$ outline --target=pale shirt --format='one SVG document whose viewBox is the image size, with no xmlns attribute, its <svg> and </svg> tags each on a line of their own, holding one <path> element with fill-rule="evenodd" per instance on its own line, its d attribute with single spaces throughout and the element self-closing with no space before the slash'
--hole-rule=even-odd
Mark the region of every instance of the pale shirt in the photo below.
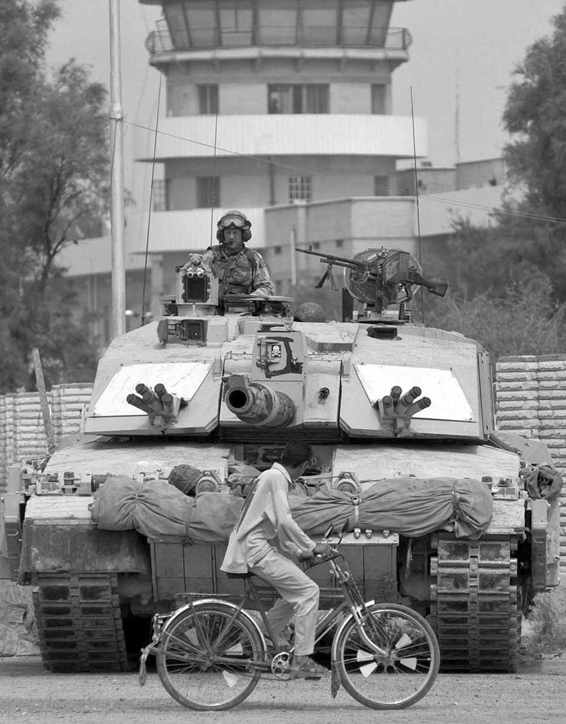
<svg viewBox="0 0 566 724">
<path fill-rule="evenodd" d="M 287 497 L 288 487 L 291 480 L 287 471 L 281 464 L 274 463 L 271 468 L 260 475 L 251 499 L 246 500 L 240 519 L 231 534 L 221 569 L 226 572 L 241 573 L 247 572 L 249 567 L 256 565 L 277 542 L 284 551 L 295 553 L 311 553 L 316 543 L 310 539 L 293 519 Z"/>
</svg>

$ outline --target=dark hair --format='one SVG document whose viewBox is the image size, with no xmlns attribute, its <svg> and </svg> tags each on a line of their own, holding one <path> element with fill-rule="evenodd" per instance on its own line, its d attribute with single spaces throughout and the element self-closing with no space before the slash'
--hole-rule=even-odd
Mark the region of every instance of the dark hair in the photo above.
<svg viewBox="0 0 566 724">
<path fill-rule="evenodd" d="M 300 463 L 308 461 L 312 454 L 312 450 L 310 445 L 298 441 L 287 444 L 281 456 L 281 465 L 289 465 L 292 467 L 297 467 Z"/>
</svg>

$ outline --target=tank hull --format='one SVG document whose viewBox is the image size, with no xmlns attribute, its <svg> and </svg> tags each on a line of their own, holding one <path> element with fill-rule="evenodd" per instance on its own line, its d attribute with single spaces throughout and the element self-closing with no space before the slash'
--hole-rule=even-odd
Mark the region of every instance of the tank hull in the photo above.
<svg viewBox="0 0 566 724">
<path fill-rule="evenodd" d="M 177 595 L 186 591 L 235 595 L 240 593 L 241 583 L 219 572 L 225 542 L 192 544 L 182 539 L 166 536 L 149 540 L 135 531 L 104 531 L 93 524 L 90 511 L 91 495 L 34 495 L 28 502 L 24 524 L 20 574 L 21 581 L 34 584 L 34 602 L 44 665 L 55 671 L 125 670 L 131 667 L 153 612 L 171 610 Z M 491 522 L 479 541 L 457 538 L 447 532 L 412 538 L 381 529 L 347 534 L 342 545 L 355 577 L 367 600 L 406 601 L 429 617 L 439 637 L 445 671 L 513 671 L 517 662 L 521 609 L 536 590 L 545 590 L 557 578 L 550 504 L 511 496 L 494 499 Z M 413 475 L 425 469 L 428 475 L 480 476 L 489 468 L 493 474 L 509 475 L 519 468 L 518 454 L 484 445 L 445 444 L 434 448 L 413 443 L 397 444 L 327 446 L 336 465 L 355 471 L 363 480 L 371 469 L 376 478 Z M 225 444 L 140 442 L 133 445 L 102 440 L 55 452 L 47 468 L 52 472 L 75 466 L 96 473 L 111 469 L 134 476 L 143 468 L 164 468 L 182 461 L 202 465 L 202 461 L 225 460 L 231 449 Z M 321 605 L 330 606 L 336 599 L 337 589 L 322 566 L 311 573 L 321 588 Z M 526 546 L 526 518 L 539 520 L 537 533 Z M 533 576 L 533 560 L 538 559 L 538 579 Z"/>
</svg>

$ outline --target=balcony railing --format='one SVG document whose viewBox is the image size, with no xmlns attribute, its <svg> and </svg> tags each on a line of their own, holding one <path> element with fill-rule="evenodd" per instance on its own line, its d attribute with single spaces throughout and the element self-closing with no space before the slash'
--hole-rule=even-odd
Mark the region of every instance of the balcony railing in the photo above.
<svg viewBox="0 0 566 724">
<path fill-rule="evenodd" d="M 280 28 L 276 34 L 272 26 L 259 24 L 254 30 L 247 33 L 226 31 L 219 33 L 215 27 L 200 28 L 198 34 L 189 34 L 184 27 L 173 28 L 171 33 L 165 22 L 161 20 L 157 24 L 156 30 L 152 31 L 146 39 L 146 48 L 151 55 L 177 51 L 190 51 L 255 47 L 272 47 L 325 48 L 331 47 L 383 49 L 397 51 L 407 51 L 413 41 L 410 32 L 405 28 L 390 27 L 384 28 L 372 28 L 370 33 L 366 26 L 358 25 L 343 26 L 340 30 L 326 26 L 311 26 L 305 29 L 289 28 L 288 32 Z"/>
</svg>

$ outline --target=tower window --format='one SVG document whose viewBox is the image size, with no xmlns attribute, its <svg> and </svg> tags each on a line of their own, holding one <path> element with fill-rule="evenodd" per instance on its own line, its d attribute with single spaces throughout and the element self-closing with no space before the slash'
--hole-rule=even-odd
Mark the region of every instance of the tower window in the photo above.
<svg viewBox="0 0 566 724">
<path fill-rule="evenodd" d="M 386 115 L 386 93 L 387 87 L 383 84 L 371 84 L 371 110 L 372 114 Z"/>
<path fill-rule="evenodd" d="M 199 108 L 199 114 L 211 114 L 216 115 L 218 112 L 218 84 L 203 84 L 198 86 Z"/>
<path fill-rule="evenodd" d="M 374 196 L 389 196 L 389 177 L 384 175 L 374 176 Z"/>
<path fill-rule="evenodd" d="M 329 112 L 329 84 L 269 84 L 268 89 L 268 113 L 273 114 L 294 114 L 307 113 L 316 114 Z"/>
<path fill-rule="evenodd" d="M 289 178 L 289 202 L 291 203 L 296 200 L 302 200 L 310 202 L 312 197 L 312 176 L 294 176 Z"/>
<path fill-rule="evenodd" d="M 197 191 L 197 207 L 202 208 L 204 207 L 209 208 L 215 207 L 220 205 L 220 181 L 219 177 L 214 176 L 212 177 L 197 177 L 196 181 Z"/>
<path fill-rule="evenodd" d="M 153 211 L 165 211 L 169 210 L 169 197 L 170 179 L 154 179 L 152 186 L 152 205 Z"/>
</svg>

